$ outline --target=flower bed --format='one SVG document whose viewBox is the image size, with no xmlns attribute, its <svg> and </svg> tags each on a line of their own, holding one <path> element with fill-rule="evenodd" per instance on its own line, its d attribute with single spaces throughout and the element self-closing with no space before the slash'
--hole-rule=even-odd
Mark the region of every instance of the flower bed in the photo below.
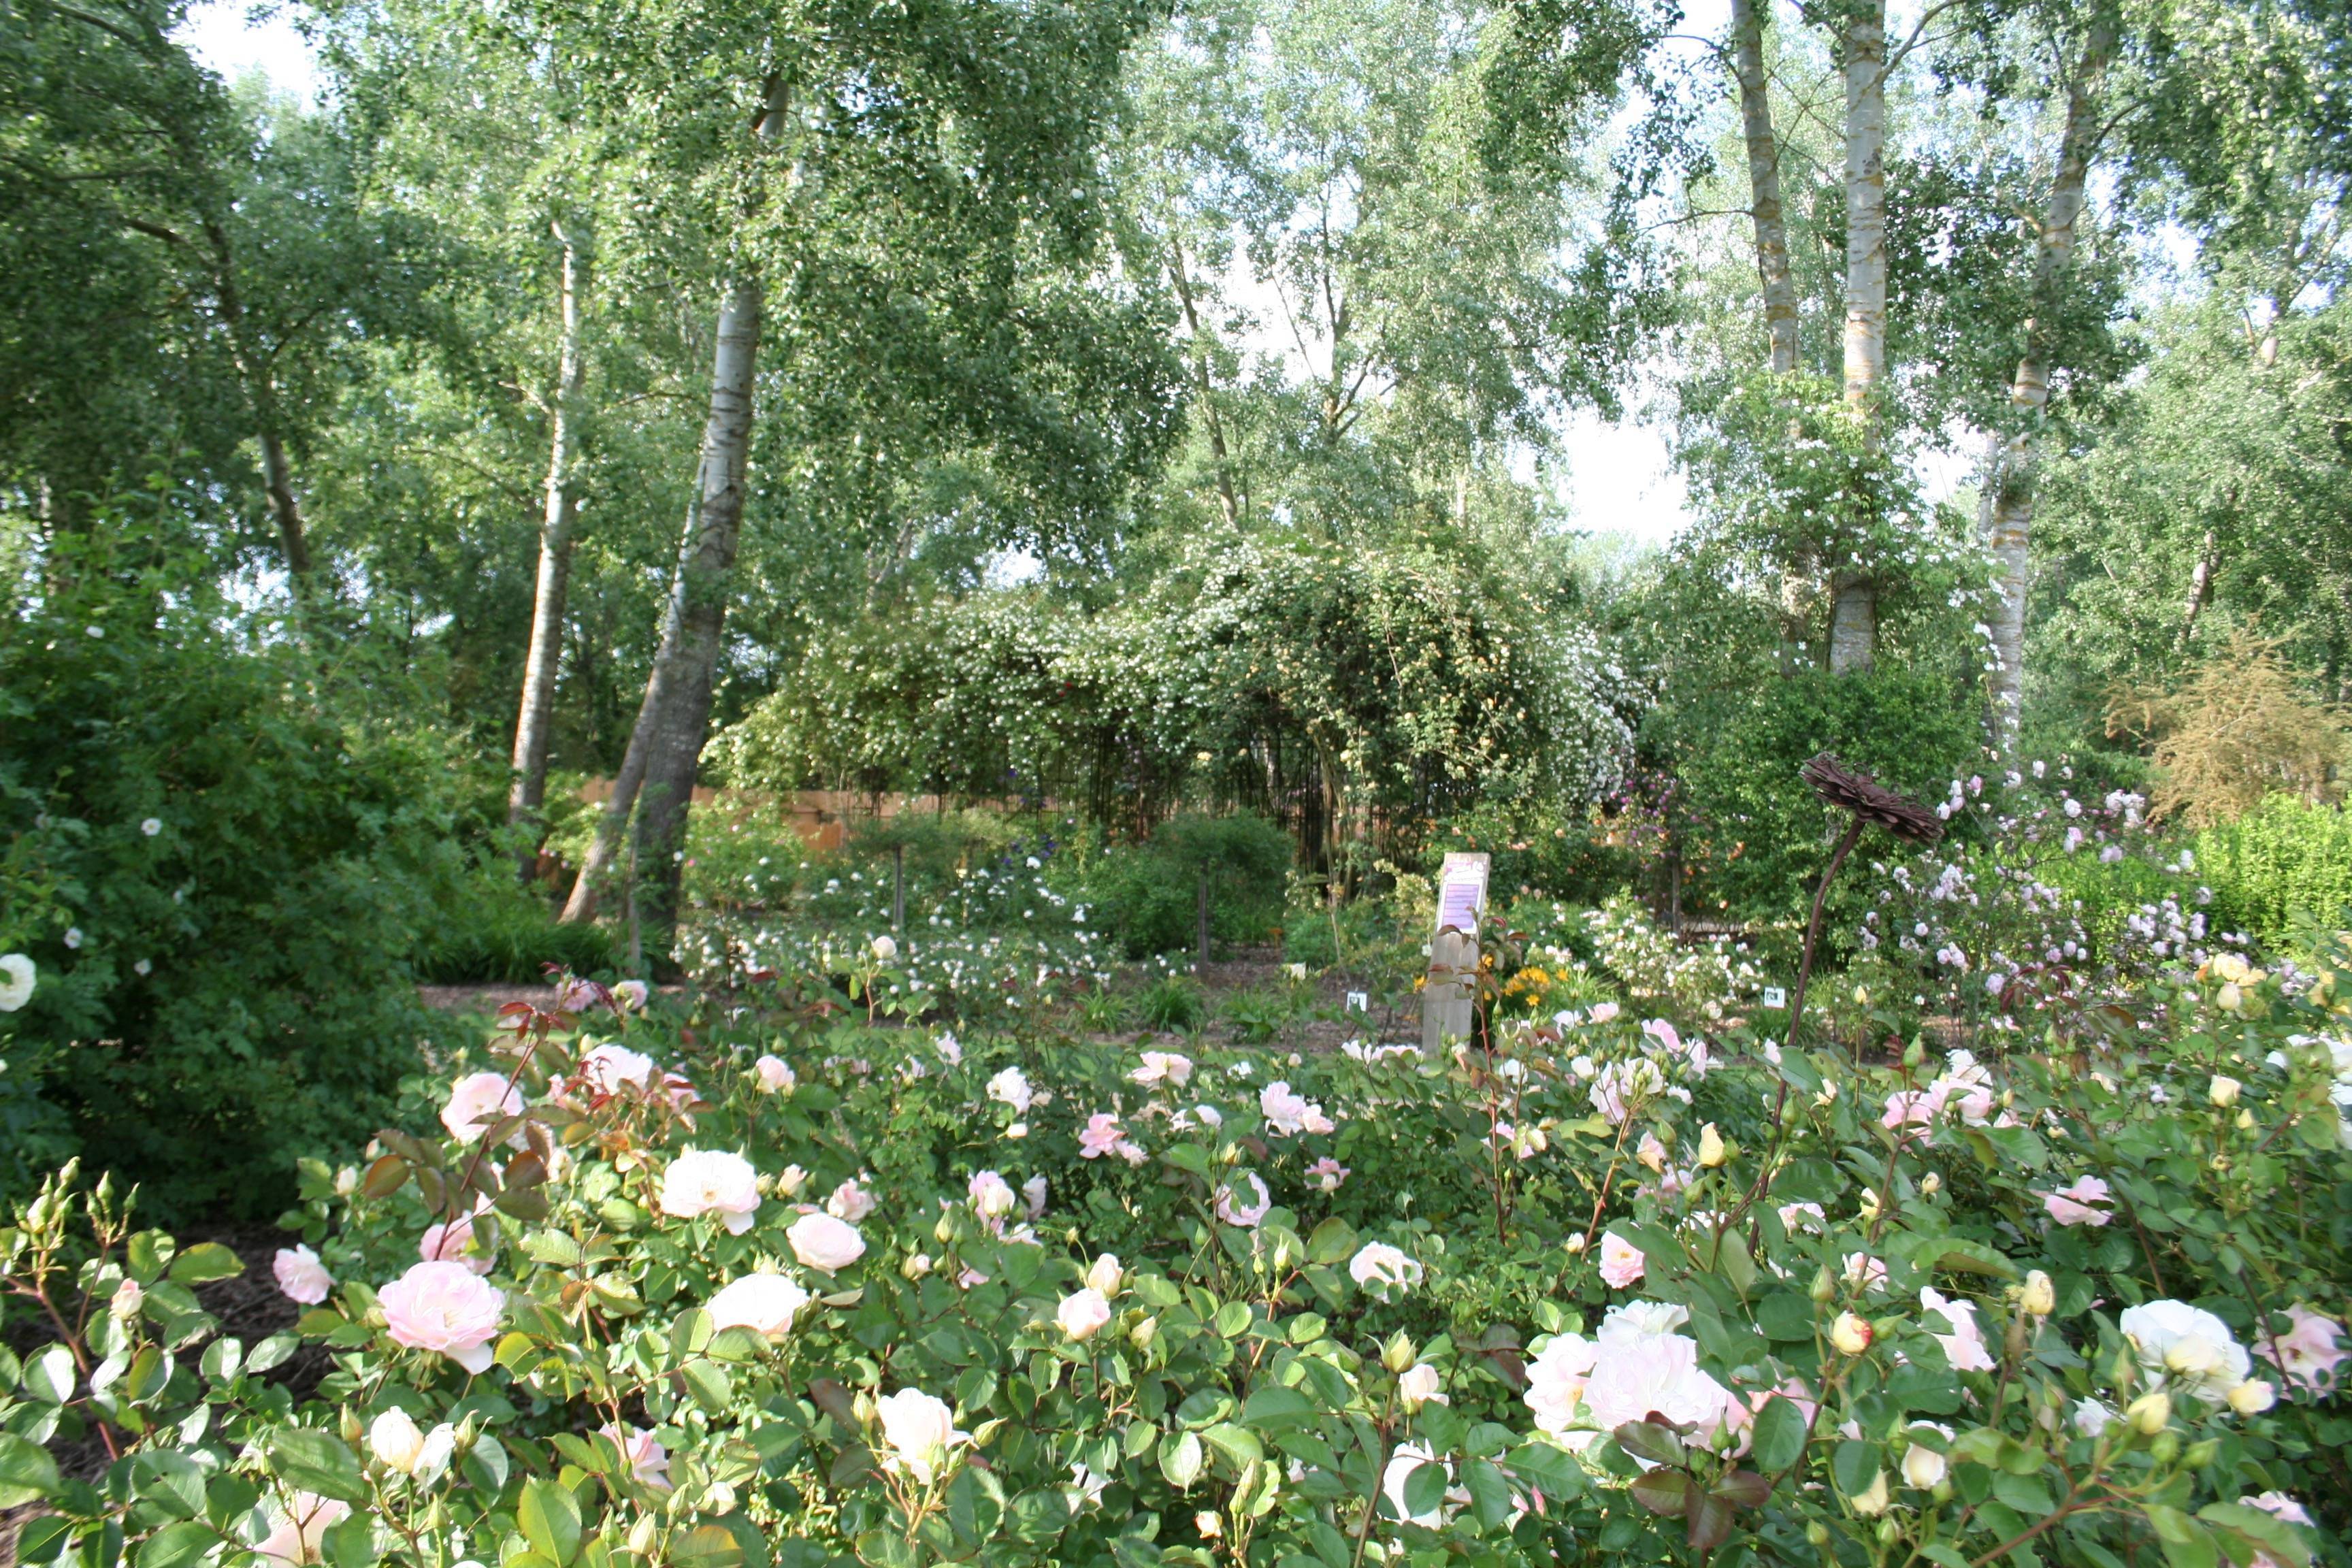
<svg viewBox="0 0 2352 1568">
<path fill-rule="evenodd" d="M 1983 1062 L 1911 1050 L 1888 1069 L 1769 1046 L 1733 1026 L 1703 1039 L 1633 1010 L 1575 1010 L 1438 1058 L 1365 1041 L 1329 1056 L 1115 1050 L 1030 1037 L 788 1022 L 743 1009 L 652 1019 L 573 987 L 576 1017 L 515 1013 L 484 1059 L 412 1090 L 415 1121 L 342 1170 L 310 1163 L 278 1282 L 306 1308 L 296 1331 L 247 1346 L 217 1336 L 193 1292 L 236 1259 L 136 1229 L 118 1195 L 56 1182 L 5 1236 L 6 1283 L 49 1342 L 1 1368 L 0 1506 L 33 1504 L 18 1560 L 169 1567 L 247 1559 L 552 1568 L 929 1563 L 1301 1563 L 1720 1561 L 2300 1564 L 2338 1550 L 2309 1520 L 2343 1523 L 2344 1146 L 2352 1065 L 2334 989 L 2339 950 L 2309 984 L 2239 968 L 2151 982 L 2095 1057 Z M 333 1368 L 302 1403 L 270 1377 L 307 1339 L 328 1347 Z M 97 1478 L 67 1479 L 44 1446 L 96 1434 L 110 1461 Z"/>
</svg>

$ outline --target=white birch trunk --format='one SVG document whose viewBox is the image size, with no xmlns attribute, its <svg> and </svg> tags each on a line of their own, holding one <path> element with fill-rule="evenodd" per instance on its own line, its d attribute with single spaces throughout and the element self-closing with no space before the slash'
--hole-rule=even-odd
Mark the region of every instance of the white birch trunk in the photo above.
<svg viewBox="0 0 2352 1568">
<path fill-rule="evenodd" d="M 1875 440 L 1880 426 L 1878 403 L 1884 392 L 1886 272 L 1884 169 L 1885 57 L 1885 0 L 1847 0 L 1841 53 L 1845 84 L 1846 288 L 1843 348 L 1843 384 L 1846 400 L 1867 420 Z M 1877 626 L 1876 586 L 1868 561 L 1833 565 L 1829 664 L 1835 675 L 1868 670 L 1874 659 Z"/>
<path fill-rule="evenodd" d="M 1773 124 L 1763 57 L 1763 8 L 1770 0 L 1734 0 L 1731 22 L 1734 67 L 1738 90 L 1750 184 L 1755 241 L 1772 370 L 1777 374 L 1794 371 L 1799 353 L 1797 298 L 1790 266 L 1780 173 L 1780 150 Z"/>
<path fill-rule="evenodd" d="M 509 826 L 535 823 L 544 800 L 551 721 L 560 660 L 577 512 L 573 469 L 577 437 L 577 406 L 585 374 L 582 351 L 578 254 L 574 242 L 559 226 L 556 233 L 562 245 L 558 377 L 551 416 L 551 443 L 531 627 L 514 741 L 509 806 Z M 540 834 L 534 832 L 529 844 L 519 850 L 519 873 L 527 884 L 535 875 Z"/>
<path fill-rule="evenodd" d="M 674 852 L 681 845 L 696 766 L 708 726 L 713 672 L 720 646 L 741 521 L 762 310 L 762 286 L 749 260 L 723 300 L 718 321 L 711 389 L 697 486 L 656 659 L 618 776 L 561 919 L 571 922 L 593 918 L 601 889 L 618 858 L 641 793 L 646 800 L 636 835 L 666 891 L 678 885 Z M 772 82 L 756 133 L 764 149 L 782 140 L 787 101 L 782 82 Z M 654 910 L 662 957 L 667 957 L 668 905 Z"/>
<path fill-rule="evenodd" d="M 2001 596 L 1991 625 L 1996 662 L 1991 692 L 1992 741 L 1996 751 L 2006 754 L 2016 747 L 2021 714 L 2026 602 L 2030 585 L 2030 533 L 2034 513 L 2038 431 L 2048 405 L 2053 335 L 2075 246 L 2089 167 L 2098 135 L 2098 93 L 2117 39 L 2112 21 L 2104 18 L 2092 26 L 2069 88 L 2065 120 L 2045 216 L 2038 237 L 2032 310 L 2009 397 L 2016 422 L 2005 443 L 1999 444 L 1987 480 L 1984 508 L 1987 542 L 1997 564 Z"/>
</svg>

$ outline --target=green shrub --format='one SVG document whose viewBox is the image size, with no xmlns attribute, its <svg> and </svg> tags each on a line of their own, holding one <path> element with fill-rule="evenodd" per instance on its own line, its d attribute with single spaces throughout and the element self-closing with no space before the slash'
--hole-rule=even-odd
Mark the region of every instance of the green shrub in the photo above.
<svg viewBox="0 0 2352 1568">
<path fill-rule="evenodd" d="M 585 976 L 610 971 L 615 961 L 612 940 L 604 930 L 590 923 L 559 924 L 550 905 L 537 891 L 518 887 L 503 859 L 486 866 L 478 880 L 426 941 L 418 959 L 419 977 L 438 984 L 535 984 L 543 981 L 550 964 Z"/>
<path fill-rule="evenodd" d="M 1724 900 L 1734 914 L 1762 921 L 1804 914 L 1841 822 L 1799 776 L 1802 762 L 1825 749 L 1890 787 L 1934 803 L 1974 766 L 1981 738 L 1973 702 L 1941 673 L 1885 664 L 1868 674 L 1839 676 L 1811 670 L 1777 679 L 1696 710 L 1664 717 L 1693 827 L 1685 854 L 1695 876 L 1684 893 L 1685 910 Z M 1874 834 L 1863 852 L 1873 853 L 1885 841 Z"/>
<path fill-rule="evenodd" d="M 1198 1028 L 1207 1016 L 1206 999 L 1198 984 L 1180 976 L 1169 975 L 1158 979 L 1137 995 L 1134 1015 L 1145 1027 L 1161 1033 L 1185 1033 Z"/>
<path fill-rule="evenodd" d="M 2221 929 L 2243 931 L 2265 945 L 2275 946 L 2288 936 L 2299 910 L 2327 926 L 2342 923 L 2352 902 L 2352 821 L 2340 807 L 2311 805 L 2294 796 L 2273 795 L 2238 821 L 2203 830 L 2192 840 L 2198 873 L 2215 896 L 2208 919 Z"/>
<path fill-rule="evenodd" d="M 0 1183 L 23 1184 L 28 1133 L 38 1152 L 63 1140 L 97 1168 L 143 1184 L 152 1213 L 273 1212 L 287 1199 L 296 1152 L 354 1147 L 381 1124 L 392 1091 L 439 1021 L 417 1002 L 410 961 L 468 879 L 467 855 L 455 841 L 459 775 L 431 738 L 366 723 L 343 695 L 383 685 L 353 673 L 364 652 L 339 660 L 335 687 L 322 680 L 320 658 L 208 595 L 194 563 L 124 560 L 131 542 L 58 547 L 38 592 L 0 617 L 0 828 L 23 858 L 0 889 L 0 941 L 34 959 L 41 977 L 29 1005 L 0 1021 L 8 1098 L 0 1106 L 15 1170 L 0 1169 Z"/>
<path fill-rule="evenodd" d="M 1271 940 L 1282 926 L 1285 877 L 1292 854 L 1291 840 L 1276 826 L 1251 813 L 1225 816 L 1181 815 L 1168 822 L 1144 845 L 1114 847 L 1097 859 L 1087 871 L 1086 898 L 1101 910 L 1101 924 L 1117 936 L 1130 957 L 1191 950 L 1197 945 L 1199 882 L 1204 875 L 1210 883 L 1212 942 L 1225 945 Z"/>
</svg>

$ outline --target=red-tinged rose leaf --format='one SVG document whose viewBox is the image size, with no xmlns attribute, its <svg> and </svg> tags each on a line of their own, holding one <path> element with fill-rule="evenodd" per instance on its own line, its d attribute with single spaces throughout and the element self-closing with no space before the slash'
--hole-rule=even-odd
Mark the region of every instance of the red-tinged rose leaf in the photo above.
<svg viewBox="0 0 2352 1568">
<path fill-rule="evenodd" d="M 1653 1513 L 1666 1517 L 1681 1515 L 1686 1510 L 1691 1492 L 1690 1478 L 1684 1471 L 1661 1468 L 1643 1473 L 1632 1482 L 1630 1490 L 1639 1503 Z"/>
<path fill-rule="evenodd" d="M 1722 1475 L 1710 1489 L 1712 1494 L 1736 1508 L 1753 1509 L 1760 1507 L 1769 1499 L 1772 1485 L 1765 1477 L 1754 1471 L 1736 1469 Z"/>
<path fill-rule="evenodd" d="M 1690 1498 L 1686 1529 L 1688 1544 L 1696 1552 L 1703 1554 L 1712 1552 L 1728 1540 L 1734 1528 L 1734 1510 L 1729 1503 L 1711 1493 L 1694 1490 Z"/>
<path fill-rule="evenodd" d="M 1685 1448 L 1679 1436 L 1668 1426 L 1657 1421 L 1624 1422 L 1612 1434 L 1629 1454 L 1661 1465 L 1679 1465 L 1685 1458 Z"/>
<path fill-rule="evenodd" d="M 542 1185 L 548 1178 L 547 1165 L 544 1157 L 536 1152 L 526 1152 L 515 1156 L 507 1165 L 504 1174 L 504 1185 L 509 1192 Z"/>
<path fill-rule="evenodd" d="M 398 1191 L 409 1180 L 410 1169 L 408 1163 L 397 1154 L 386 1153 L 370 1165 L 362 1180 L 362 1189 L 368 1197 L 377 1199 L 388 1197 Z"/>
<path fill-rule="evenodd" d="M 855 1432 L 858 1427 L 853 1400 L 846 1387 L 836 1380 L 826 1378 L 812 1380 L 809 1391 L 813 1402 L 841 1424 L 846 1432 Z"/>
</svg>

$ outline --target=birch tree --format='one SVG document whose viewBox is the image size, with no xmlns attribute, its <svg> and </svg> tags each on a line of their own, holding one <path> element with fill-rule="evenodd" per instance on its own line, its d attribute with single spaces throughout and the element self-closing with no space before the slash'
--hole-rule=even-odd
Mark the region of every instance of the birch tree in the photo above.
<svg viewBox="0 0 2352 1568">
<path fill-rule="evenodd" d="M 2022 709 L 2026 617 L 2040 426 L 2048 405 L 2063 289 L 2067 286 L 2090 169 L 2103 132 L 2101 90 L 2118 42 L 2119 17 L 2104 5 L 2091 14 L 2074 58 L 2064 62 L 2064 112 L 2045 207 L 2038 224 L 2030 314 L 2023 327 L 2024 343 L 2009 390 L 2012 428 L 1992 438 L 1989 468 L 1982 489 L 1985 539 L 1997 564 L 1999 597 L 1990 624 L 1996 668 L 1991 678 L 1991 728 L 1994 749 L 2006 754 L 2016 747 Z"/>
</svg>

